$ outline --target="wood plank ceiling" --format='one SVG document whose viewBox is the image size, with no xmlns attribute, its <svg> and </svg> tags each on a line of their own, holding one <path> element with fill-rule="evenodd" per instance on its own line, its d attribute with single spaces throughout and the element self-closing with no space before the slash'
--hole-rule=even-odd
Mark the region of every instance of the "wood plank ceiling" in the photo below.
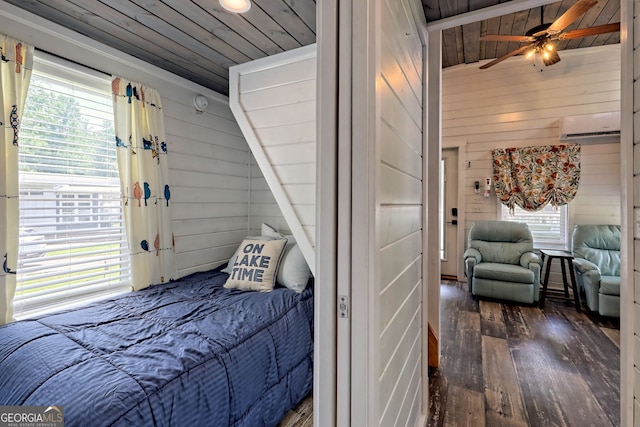
<svg viewBox="0 0 640 427">
<path fill-rule="evenodd" d="M 487 59 L 498 58 L 522 46 L 520 43 L 510 42 L 480 41 L 479 37 L 490 34 L 523 35 L 530 29 L 542 23 L 552 23 L 572 6 L 577 0 L 563 0 L 548 5 L 527 10 L 448 29 L 443 30 L 442 68 L 465 63 L 472 63 Z M 499 0 L 422 0 L 427 22 L 433 22 L 452 16 L 507 2 Z M 599 0 L 597 4 L 566 28 L 565 32 L 577 29 L 589 28 L 595 26 L 620 22 L 620 0 Z M 620 39 L 619 32 L 554 42 L 557 51 L 618 43 Z"/>
<path fill-rule="evenodd" d="M 315 42 L 316 30 L 315 0 L 252 0 L 252 8 L 244 14 L 236 15 L 225 11 L 216 0 L 5 0 L 5 1 L 138 58 L 223 94 L 228 94 L 228 70 L 230 66 L 310 44 Z M 501 56 L 520 46 L 517 42 L 480 42 L 479 37 L 486 34 L 507 34 L 522 35 L 530 28 L 540 24 L 540 7 L 529 10 L 473 23 L 443 31 L 443 68 Z M 505 2 L 498 0 L 422 0 L 427 23 Z M 568 30 L 620 21 L 620 0 L 600 0 L 598 4 L 570 26 Z M 619 32 L 559 42 L 557 50 L 607 44 L 619 42 Z M 544 7 L 544 23 L 551 22 L 567 10 L 577 0 L 563 0 Z"/>
</svg>

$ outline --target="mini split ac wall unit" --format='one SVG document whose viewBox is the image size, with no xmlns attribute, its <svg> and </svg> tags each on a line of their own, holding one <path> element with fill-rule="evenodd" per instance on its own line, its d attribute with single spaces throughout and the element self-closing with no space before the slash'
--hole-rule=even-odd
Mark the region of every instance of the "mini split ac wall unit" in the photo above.
<svg viewBox="0 0 640 427">
<path fill-rule="evenodd" d="M 620 141 L 620 111 L 612 112 L 567 116 L 560 119 L 560 140 L 570 142 L 584 144 L 616 143 Z"/>
</svg>

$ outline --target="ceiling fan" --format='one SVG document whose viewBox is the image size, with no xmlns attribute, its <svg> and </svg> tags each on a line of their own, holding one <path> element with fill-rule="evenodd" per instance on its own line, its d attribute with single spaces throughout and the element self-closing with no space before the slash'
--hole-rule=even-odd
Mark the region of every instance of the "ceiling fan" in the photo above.
<svg viewBox="0 0 640 427">
<path fill-rule="evenodd" d="M 599 2 L 595 0 L 579 0 L 562 15 L 552 23 L 542 23 L 526 32 L 524 36 L 514 35 L 487 35 L 480 37 L 480 41 L 499 41 L 529 43 L 523 46 L 481 66 L 480 69 L 486 69 L 503 61 L 508 58 L 529 50 L 529 55 L 538 52 L 546 66 L 553 65 L 561 60 L 551 41 L 566 40 L 607 33 L 620 31 L 620 23 L 613 23 L 565 32 L 562 31 Z M 541 21 L 543 15 L 541 10 Z"/>
</svg>

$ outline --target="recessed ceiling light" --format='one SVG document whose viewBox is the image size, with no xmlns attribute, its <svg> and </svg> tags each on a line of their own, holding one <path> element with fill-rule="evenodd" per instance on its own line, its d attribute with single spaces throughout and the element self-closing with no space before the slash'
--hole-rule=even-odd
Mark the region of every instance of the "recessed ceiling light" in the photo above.
<svg viewBox="0 0 640 427">
<path fill-rule="evenodd" d="M 251 4 L 250 0 L 219 0 L 220 5 L 226 10 L 233 13 L 242 13 L 246 12 L 251 8 Z"/>
</svg>

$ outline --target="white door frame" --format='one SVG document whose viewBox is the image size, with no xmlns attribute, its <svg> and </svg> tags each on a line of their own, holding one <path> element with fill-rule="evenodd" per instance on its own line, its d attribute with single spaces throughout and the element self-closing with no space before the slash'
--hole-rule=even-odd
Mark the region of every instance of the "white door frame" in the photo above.
<svg viewBox="0 0 640 427">
<path fill-rule="evenodd" d="M 638 284 L 635 275 L 635 247 L 636 227 L 640 219 L 635 219 L 634 195 L 637 190 L 634 175 L 634 167 L 638 167 L 634 154 L 634 98 L 635 94 L 634 49 L 634 4 L 633 0 L 621 0 L 621 30 L 620 34 L 621 52 L 621 142 L 620 150 L 621 170 L 621 279 L 620 366 L 621 426 L 638 425 L 640 414 L 634 414 L 634 393 L 640 392 L 640 390 L 634 390 L 634 378 L 638 377 L 638 372 L 634 367 L 634 360 L 637 356 L 635 342 L 634 330 L 638 320 L 635 305 L 635 288 Z M 635 131 L 640 131 L 637 124 Z"/>
<path fill-rule="evenodd" d="M 351 3 L 334 0 L 318 2 L 318 114 L 318 171 L 334 172 L 318 175 L 318 207 L 321 200 L 323 208 L 318 211 L 318 240 L 317 259 L 318 277 L 324 277 L 328 282 L 317 280 L 324 285 L 316 294 L 316 323 L 314 377 L 314 426 L 336 426 L 337 405 L 336 398 L 337 382 L 349 388 L 349 381 L 344 378 L 336 379 L 337 366 L 336 331 L 338 327 L 336 306 L 338 293 L 336 281 L 336 259 L 337 235 L 331 232 L 323 235 L 322 230 L 338 230 L 337 205 L 338 201 L 337 182 L 338 166 L 337 161 L 338 141 L 337 110 L 337 67 L 340 44 L 337 40 L 338 28 L 338 9 L 343 13 L 351 13 Z M 427 128 L 425 132 L 425 171 L 433 171 L 434 164 L 431 145 L 440 145 L 439 77 L 433 62 L 440 64 L 441 30 L 496 16 L 552 3 L 556 0 L 521 0 L 502 4 L 439 21 L 426 26 L 428 59 L 425 88 L 426 100 L 425 109 Z M 621 399 L 621 413 L 622 425 L 633 424 L 633 385 L 632 381 L 633 351 L 633 330 L 630 322 L 621 322 Z M 622 52 L 622 110 L 633 112 L 633 64 L 632 43 L 629 35 L 633 29 L 632 2 L 623 0 L 621 4 L 622 28 L 621 34 Z M 627 146 L 621 150 L 622 164 L 622 223 L 623 235 L 633 236 L 633 180 L 633 158 Z M 623 282 L 633 283 L 633 241 L 626 238 L 622 241 L 623 258 L 627 267 L 622 270 Z M 429 309 L 424 311 L 426 317 L 433 314 L 439 302 L 439 290 L 435 291 L 438 298 L 434 298 L 434 269 L 425 264 L 429 289 Z M 623 289 L 621 316 L 625 319 L 633 319 L 633 288 L 630 284 Z M 632 141 L 633 130 L 632 115 L 622 114 L 622 141 Z M 464 246 L 465 212 L 463 197 L 459 204 L 459 252 Z M 460 172 L 464 170 L 464 149 L 459 149 Z M 439 334 L 439 321 L 433 324 Z M 342 408 L 350 412 L 350 404 Z M 424 345 L 423 350 L 426 357 L 427 351 Z M 338 425 L 350 425 L 342 422 Z"/>
<path fill-rule="evenodd" d="M 464 281 L 464 266 L 462 260 L 462 255 L 465 244 L 464 240 L 466 215 L 465 217 L 465 195 L 466 187 L 464 181 L 463 169 L 465 164 L 464 154 L 464 145 L 456 145 L 450 144 L 442 147 L 442 153 L 446 150 L 455 150 L 457 158 L 456 168 L 457 176 L 456 174 L 457 184 L 456 199 L 452 204 L 456 206 L 458 211 L 457 220 L 457 225 L 454 238 L 456 245 L 456 249 L 455 253 L 448 252 L 449 258 L 456 258 L 456 269 L 455 273 L 458 281 Z M 447 196 L 445 193 L 445 201 Z"/>
<path fill-rule="evenodd" d="M 442 150 L 447 149 L 457 149 L 458 155 L 458 184 L 459 190 L 457 196 L 458 216 L 457 243 L 458 268 L 457 273 L 458 281 L 465 281 L 465 269 L 462 260 L 462 255 L 466 246 L 466 202 L 467 198 L 465 193 L 467 188 L 465 180 L 466 175 L 464 171 L 467 169 L 466 150 L 466 142 L 462 141 L 457 141 L 452 143 L 442 144 Z"/>
<path fill-rule="evenodd" d="M 439 238 L 432 239 L 431 236 L 439 236 L 440 211 L 439 185 L 429 185 L 429 183 L 439 183 L 440 177 L 441 137 L 441 106 L 442 32 L 440 30 L 426 33 L 426 47 L 427 51 L 425 69 L 426 81 L 424 85 L 425 96 L 425 120 L 423 157 L 424 161 L 424 176 L 423 195 L 425 216 L 424 221 L 426 232 L 423 236 L 423 276 L 426 305 L 423 309 L 423 331 L 427 333 L 429 323 L 439 342 L 440 332 L 440 257 Z M 424 343 L 423 353 L 423 366 L 428 366 L 428 343 Z M 428 385 L 423 396 L 427 396 L 426 406 L 428 409 Z"/>
<path fill-rule="evenodd" d="M 633 425 L 634 421 L 634 377 L 637 373 L 634 368 L 634 324 L 637 320 L 634 314 L 634 262 L 635 256 L 633 196 L 634 192 L 633 167 L 633 117 L 634 93 L 633 22 L 633 0 L 621 0 L 621 43 L 622 47 L 621 86 L 621 226 L 622 233 L 621 248 L 622 265 L 621 272 L 621 283 L 626 285 L 621 286 L 621 351 L 620 356 L 621 376 L 620 380 L 621 402 L 621 425 L 626 426 Z M 426 26 L 430 34 L 458 26 L 553 3 L 557 0 L 515 0 L 440 20 Z M 434 293 L 428 296 L 433 299 Z M 430 55 L 429 60 L 435 59 Z"/>
<path fill-rule="evenodd" d="M 344 364 L 337 361 L 338 348 L 337 335 L 337 228 L 338 196 L 337 191 L 338 111 L 337 96 L 338 77 L 336 73 L 338 58 L 337 0 L 324 0 L 316 6 L 317 20 L 317 131 L 316 206 L 320 209 L 316 209 L 316 272 L 314 294 L 314 346 L 313 425 L 318 426 L 336 427 L 337 419 L 337 398 L 339 387 L 337 379 L 338 367 Z M 340 386 L 344 387 L 345 379 L 340 380 Z M 345 350 L 346 357 L 350 357 L 349 352 Z M 345 405 L 340 405 L 343 412 Z"/>
</svg>

